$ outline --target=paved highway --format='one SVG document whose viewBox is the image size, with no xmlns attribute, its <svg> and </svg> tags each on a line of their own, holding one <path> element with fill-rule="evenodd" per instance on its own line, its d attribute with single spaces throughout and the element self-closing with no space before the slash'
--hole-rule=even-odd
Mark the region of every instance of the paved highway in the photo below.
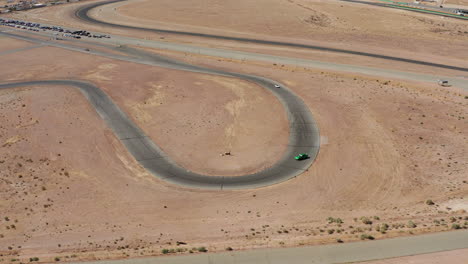
<svg viewBox="0 0 468 264">
<path fill-rule="evenodd" d="M 178 256 L 143 258 L 134 258 L 126 260 L 92 261 L 83 263 L 92 264 L 182 264 L 188 263 L 193 264 L 294 264 L 313 264 L 348 263 L 413 255 L 468 248 L 468 230 L 448 232 L 380 240 L 329 245 L 288 248 L 265 249 L 246 251 Z"/>
<path fill-rule="evenodd" d="M 141 165 L 155 176 L 165 181 L 187 187 L 205 189 L 235 189 L 256 188 L 274 184 L 296 177 L 305 171 L 310 167 L 318 153 L 320 141 L 318 128 L 307 105 L 297 96 L 285 86 L 280 83 L 281 88 L 273 87 L 278 82 L 257 76 L 228 72 L 196 66 L 130 48 L 120 48 L 119 51 L 127 54 L 128 56 L 118 55 L 95 50 L 93 54 L 117 59 L 175 69 L 238 78 L 253 82 L 272 92 L 283 105 L 288 117 L 289 125 L 289 143 L 285 152 L 279 161 L 272 166 L 256 173 L 240 176 L 210 176 L 198 174 L 184 169 L 172 160 L 99 88 L 88 83 L 70 80 L 56 80 L 0 84 L 0 88 L 10 88 L 29 85 L 67 85 L 79 88 L 99 114 L 126 148 Z M 0 33 L 9 36 L 15 36 L 24 40 L 38 42 L 44 46 L 44 41 L 24 36 L 17 36 L 12 33 Z M 300 153 L 307 153 L 311 156 L 309 160 L 296 161 L 293 157 Z M 76 50 L 78 49 L 63 43 L 57 43 L 47 42 L 51 45 Z"/>
</svg>

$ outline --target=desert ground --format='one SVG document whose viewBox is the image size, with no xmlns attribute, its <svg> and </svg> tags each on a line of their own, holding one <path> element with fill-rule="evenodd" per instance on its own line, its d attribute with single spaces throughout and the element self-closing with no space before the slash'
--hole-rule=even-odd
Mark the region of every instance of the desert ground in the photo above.
<svg viewBox="0 0 468 264">
<path fill-rule="evenodd" d="M 468 5 L 468 1 L 466 0 L 449 0 L 451 1 L 446 1 L 447 4 L 453 4 L 466 6 Z"/>
<path fill-rule="evenodd" d="M 467 91 L 457 87 L 442 87 L 435 84 L 252 61 L 242 61 L 146 48 L 146 51 L 202 66 L 271 78 L 286 85 L 304 100 L 319 125 L 321 138 L 320 153 L 310 169 L 298 177 L 277 185 L 257 189 L 230 191 L 210 191 L 179 187 L 156 178 L 138 164 L 77 89 L 58 86 L 28 86 L 0 91 L 0 263 L 27 262 L 36 256 L 40 262 L 70 261 L 200 253 L 204 251 L 242 250 L 271 247 L 288 247 L 406 236 L 468 228 Z M 117 60 L 49 46 L 42 46 L 0 35 L 0 82 L 57 79 L 70 79 L 88 81 L 100 87 L 172 158 L 186 169 L 208 175 L 241 175 L 272 166 L 286 149 L 289 135 L 287 117 L 278 99 L 262 87 L 238 79 L 174 70 Z M 180 30 L 310 43 L 417 59 L 468 68 L 468 32 L 464 21 L 335 1 L 265 1 L 185 0 L 178 6 L 172 0 L 121 2 L 93 10 L 93 15 L 108 21 Z M 100 27 L 82 22 L 72 16 L 74 9 L 89 1 L 8 14 L 8 17 L 66 26 L 83 27 L 118 35 L 187 43 L 336 62 L 451 76 L 466 76 L 467 72 L 352 56 L 229 42 Z M 452 263 L 467 256 L 466 249 L 449 252 L 370 262 L 365 263 Z M 220 156 L 229 150 L 233 155 Z M 77 42 L 82 47 L 93 46 Z"/>
<path fill-rule="evenodd" d="M 284 1 L 280 0 L 255 2 L 243 0 L 234 2 L 215 0 L 205 0 L 197 4 L 190 0 L 185 0 L 179 6 L 171 5 L 172 1 L 138 1 L 114 3 L 92 10 L 91 15 L 110 22 L 132 25 L 233 36 L 257 38 L 289 42 L 302 43 L 403 57 L 424 60 L 443 64 L 467 66 L 468 56 L 466 22 L 399 10 L 335 1 Z M 359 64 L 371 63 L 379 67 L 393 67 L 413 71 L 414 65 L 406 65 L 394 66 L 383 61 L 375 60 L 371 62 L 359 58 L 326 52 L 317 52 L 305 50 L 221 41 L 137 31 L 131 31 L 105 27 L 107 32 L 147 39 L 187 43 L 225 48 L 254 50 L 270 54 L 281 54 L 300 58 L 325 59 L 352 64 L 356 59 Z M 73 3 L 66 5 L 33 10 L 16 14 L 15 17 L 46 23 L 83 27 L 99 31 L 104 29 L 72 17 L 77 6 L 84 3 Z M 223 10 L 229 8 L 231 13 L 228 17 Z M 265 15 L 258 15 L 260 8 Z M 328 21 L 322 26 L 322 20 Z"/>
</svg>

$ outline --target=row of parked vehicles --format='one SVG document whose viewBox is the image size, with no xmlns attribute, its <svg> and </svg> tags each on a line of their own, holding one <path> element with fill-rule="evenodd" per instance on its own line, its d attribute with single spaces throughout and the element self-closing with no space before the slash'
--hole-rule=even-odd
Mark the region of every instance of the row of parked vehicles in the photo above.
<svg viewBox="0 0 468 264">
<path fill-rule="evenodd" d="M 110 35 L 97 34 L 93 34 L 87 31 L 83 30 L 79 30 L 77 31 L 65 29 L 61 27 L 55 26 L 48 26 L 37 23 L 26 22 L 18 20 L 12 20 L 4 19 L 0 18 L 0 25 L 14 27 L 16 28 L 29 30 L 37 32 L 42 31 L 54 31 L 56 36 L 59 33 L 63 33 L 63 37 L 64 36 L 80 39 L 79 38 L 83 37 L 96 38 L 110 38 Z"/>
</svg>

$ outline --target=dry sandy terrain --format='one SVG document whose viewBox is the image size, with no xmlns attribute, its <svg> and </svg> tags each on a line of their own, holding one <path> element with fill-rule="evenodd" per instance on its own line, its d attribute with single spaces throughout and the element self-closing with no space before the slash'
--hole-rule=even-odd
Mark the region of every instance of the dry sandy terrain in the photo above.
<svg viewBox="0 0 468 264">
<path fill-rule="evenodd" d="M 92 14 L 102 20 L 132 25 L 169 29 L 265 39 L 309 44 L 383 54 L 459 66 L 468 67 L 468 55 L 466 21 L 462 21 L 406 11 L 333 1 L 301 0 L 288 1 L 280 0 L 267 1 L 263 0 L 254 2 L 245 0 L 238 1 L 234 4 L 227 4 L 220 0 L 205 0 L 196 4 L 191 0 L 183 0 L 184 5 L 171 5 L 172 1 L 159 0 L 155 1 L 133 1 L 112 4 L 93 10 Z M 238 43 L 152 33 L 105 28 L 106 32 L 148 39 L 164 41 L 172 41 L 238 49 L 254 50 L 277 54 L 284 54 L 303 58 L 320 59 L 351 64 L 355 63 L 414 71 L 415 65 L 391 63 L 376 60 L 372 62 L 363 58 L 319 52 Z M 92 25 L 86 24 L 72 17 L 77 6 L 87 4 L 84 2 L 22 12 L 10 16 L 41 22 L 59 24 L 99 31 L 104 29 Z M 229 15 L 224 12 L 226 4 L 230 8 Z M 322 20 L 328 22 L 322 25 Z"/>
<path fill-rule="evenodd" d="M 63 66 L 59 64 L 44 70 L 59 71 L 65 78 L 84 78 L 80 75 L 73 74 L 78 70 L 85 73 L 85 79 L 90 78 L 109 92 L 114 99 L 124 105 L 139 124 L 146 128 L 149 134 L 159 135 L 154 140 L 172 157 L 179 163 L 191 170 L 212 175 L 235 175 L 256 171 L 268 166 L 276 161 L 280 153 L 285 150 L 288 136 L 286 114 L 272 116 L 270 112 L 281 113 L 281 106 L 274 97 L 260 88 L 252 89 L 252 84 L 237 80 L 206 75 L 184 74 L 183 78 L 177 77 L 181 74 L 172 74 L 153 68 L 149 71 L 136 70 L 130 74 L 115 74 L 115 72 L 126 72 L 126 68 L 120 69 L 116 63 L 99 63 L 96 69 L 87 70 L 89 58 L 85 57 L 78 63 L 71 60 Z M 22 53 L 24 57 L 23 65 L 14 56 L 4 56 L 2 61 L 14 63 L 19 66 L 3 70 L 4 80 L 25 80 L 43 79 L 49 77 L 39 70 L 41 61 L 56 50 L 52 48 L 45 48 L 40 50 Z M 271 132 L 268 126 L 262 127 L 256 126 L 259 118 L 277 129 Z M 66 53 L 57 53 L 54 58 L 66 62 Z M 234 155 L 230 157 L 220 157 L 220 153 L 230 152 Z M 255 157 L 265 157 L 260 163 Z M 112 94 L 119 89 L 121 94 Z M 256 134 L 262 137 L 251 137 Z M 221 86 L 225 89 L 215 89 Z M 269 144 L 269 149 L 263 148 Z M 218 163 L 223 163 L 222 168 Z"/>
<path fill-rule="evenodd" d="M 286 84 L 304 99 L 318 122 L 323 142 L 318 158 L 309 171 L 297 178 L 278 185 L 254 190 L 216 192 L 185 189 L 165 183 L 148 174 L 126 151 L 78 91 L 68 87 L 29 87 L 0 91 L 0 263 L 8 263 L 13 258 L 39 257 L 41 261 L 76 259 L 114 258 L 159 255 L 162 249 L 188 251 L 194 247 L 205 246 L 209 251 L 304 245 L 360 240 L 363 234 L 381 238 L 468 227 L 467 92 L 453 87 L 443 88 L 434 84 L 416 83 L 254 62 L 244 62 L 167 52 L 163 54 L 197 64 L 267 77 Z M 270 166 L 284 150 L 288 135 L 286 118 L 279 102 L 262 88 L 238 80 L 177 71 L 112 60 L 50 47 L 44 47 L 1 56 L 0 80 L 75 79 L 90 81 L 105 90 L 136 123 L 175 160 L 188 169 L 207 174 L 237 175 Z M 468 55 L 466 23 L 432 16 L 331 1 L 302 0 L 286 1 L 236 1 L 236 5 L 225 7 L 220 0 L 205 0 L 198 6 L 187 0 L 186 5 L 175 7 L 165 0 L 157 0 L 115 5 L 125 20 L 111 14 L 112 6 L 98 11 L 102 18 L 129 23 L 146 23 L 170 28 L 231 35 L 262 37 L 293 42 L 304 42 L 408 57 L 467 67 Z M 78 3 L 17 13 L 10 16 L 81 27 L 82 23 L 68 17 Z M 362 62 L 405 70 L 430 71 L 434 70 L 384 62 L 307 52 L 308 56 L 343 63 Z M 1 38 L 0 51 L 31 44 Z M 113 33 L 158 39 L 160 35 L 119 30 L 108 30 Z M 203 41 L 207 45 L 261 49 L 235 43 Z M 198 39 L 166 36 L 165 40 L 194 42 Z M 228 157 L 218 155 L 229 150 L 235 155 Z M 290 50 L 284 49 L 274 51 L 287 55 Z M 223 15 L 227 7 L 233 16 Z M 454 76 L 460 72 L 444 71 Z M 262 47 L 263 52 L 275 49 Z M 429 198 L 435 205 L 426 204 Z"/>
<path fill-rule="evenodd" d="M 286 117 L 278 100 L 261 88 L 242 81 L 205 75 L 178 72 L 127 63 L 123 63 L 60 50 L 53 48 L 41 48 L 2 56 L 2 80 L 6 81 L 60 78 L 82 79 L 91 81 L 106 90 L 171 157 L 188 169 L 209 174 L 236 175 L 258 170 L 268 166 L 277 160 L 286 146 L 288 135 Z M 117 142 L 114 137 L 77 91 L 70 88 L 43 87 L 31 89 L 1 90 L 2 98 L 1 168 L 2 190 L 2 251 L 36 227 L 27 210 L 22 216 L 16 213 L 26 207 L 41 211 L 40 218 L 44 218 L 49 205 L 41 204 L 35 199 L 43 187 L 43 195 L 47 195 L 50 185 L 54 185 L 51 191 L 57 194 L 47 198 L 56 200 L 64 188 L 63 175 L 75 182 L 77 178 L 86 179 L 90 174 L 93 179 L 88 183 L 100 189 L 96 175 L 108 175 L 109 181 L 118 170 L 124 175 L 138 178 L 142 171 Z M 67 203 L 82 194 L 74 192 L 73 197 L 62 195 L 62 206 L 68 207 Z M 69 222 L 60 214 L 47 216 L 48 221 Z M 16 232 L 3 234 L 3 228 L 15 223 L 11 229 L 21 231 L 20 236 Z M 42 66 L 54 53 L 54 65 Z M 220 157 L 220 152 L 231 151 L 233 155 L 229 157 Z M 77 204 L 88 212 L 90 203 Z M 60 165 L 48 167 L 51 161 L 59 160 Z M 87 193 L 93 188 L 76 186 Z M 28 225 L 16 221 L 32 220 Z M 157 180 L 145 174 L 155 185 Z M 261 118 L 263 126 L 255 126 Z M 113 199 L 114 195 L 108 194 L 108 199 Z M 29 198 L 18 204 L 21 198 Z M 92 195 L 90 199 L 101 199 Z M 74 219 L 78 221 L 90 221 L 83 219 Z M 19 41 L 11 41 L 12 46 Z M 14 63 L 15 67 L 5 67 Z M 77 216 L 69 213 L 70 218 Z M 257 138 L 250 135 L 262 135 Z M 46 229 L 40 232 L 52 232 Z M 102 162 L 97 157 L 105 158 Z M 23 228 L 30 225 L 31 229 Z M 273 116 L 270 111 L 277 113 Z"/>
<path fill-rule="evenodd" d="M 42 261 L 51 261 L 54 257 L 80 259 L 109 258 L 161 254 L 162 248 L 186 250 L 204 245 L 210 252 L 231 247 L 235 250 L 260 247 L 292 246 L 335 242 L 339 238 L 346 242 L 359 239 L 363 233 L 379 238 L 451 229 L 453 224 L 464 226 L 468 219 L 466 169 L 466 133 L 466 92 L 456 89 L 328 72 L 303 70 L 254 62 L 248 63 L 189 56 L 174 53 L 169 56 L 179 57 L 194 63 L 256 74 L 283 82 L 300 95 L 310 107 L 319 124 L 323 144 L 318 158 L 310 170 L 299 177 L 282 184 L 254 190 L 221 192 L 188 190 L 164 183 L 145 172 L 122 147 L 78 91 L 63 87 L 29 87 L 1 92 L 1 178 L 0 259 L 39 257 Z M 5 65 L 16 65 L 0 69 L 2 81 L 65 78 L 89 80 L 103 88 L 163 149 L 184 166 L 204 172 L 240 172 L 239 168 L 218 156 L 231 142 L 232 150 L 243 154 L 239 158 L 256 154 L 258 149 L 274 152 L 273 158 L 255 159 L 252 168 L 259 168 L 279 155 L 287 133 L 281 107 L 272 96 L 259 88 L 245 83 L 233 87 L 234 80 L 167 70 L 84 55 L 52 48 L 39 48 L 1 57 Z M 43 67 L 50 55 L 54 54 L 55 64 Z M 341 218 L 344 224 L 329 223 L 328 217 Z M 265 121 L 255 127 L 248 123 L 260 119 Z M 436 205 L 426 205 L 426 199 L 432 199 Z M 384 234 L 378 231 L 388 224 L 388 229 Z M 213 164 L 199 160 L 213 158 Z M 239 160 L 238 164 L 248 164 L 247 160 Z M 235 137 L 226 132 L 235 130 Z M 178 246 L 177 240 L 188 244 Z"/>
<path fill-rule="evenodd" d="M 220 0 L 205 0 L 201 1 L 185 0 L 179 5 L 175 5 L 169 0 L 159 0 L 155 1 L 141 0 L 132 2 L 115 4 L 116 11 L 110 6 L 95 10 L 95 16 L 105 20 L 118 21 L 122 23 L 133 23 L 148 26 L 155 25 L 174 28 L 187 31 L 204 32 L 215 32 L 222 35 L 247 35 L 258 38 L 267 37 L 286 37 L 290 42 L 317 41 L 325 41 L 329 47 L 329 42 L 351 49 L 375 50 L 378 46 L 381 51 L 385 50 L 391 54 L 402 56 L 412 53 L 417 53 L 418 58 L 423 58 L 419 54 L 432 54 L 459 58 L 461 62 L 468 58 L 467 48 L 465 44 L 468 39 L 468 31 L 466 31 L 466 21 L 449 20 L 397 10 L 379 8 L 335 1 L 297 0 L 224 1 Z"/>
<path fill-rule="evenodd" d="M 454 4 L 468 6 L 468 0 L 449 0 L 444 2 L 446 2 L 446 4 Z"/>
<path fill-rule="evenodd" d="M 405 257 L 390 259 L 374 261 L 364 262 L 361 264 L 444 264 L 448 263 L 453 264 L 466 264 L 468 259 L 468 249 L 457 250 L 444 252 Z"/>
<path fill-rule="evenodd" d="M 0 37 L 0 52 L 24 48 L 29 46 L 33 46 L 34 44 L 26 42 L 13 39 L 1 36 Z"/>
</svg>

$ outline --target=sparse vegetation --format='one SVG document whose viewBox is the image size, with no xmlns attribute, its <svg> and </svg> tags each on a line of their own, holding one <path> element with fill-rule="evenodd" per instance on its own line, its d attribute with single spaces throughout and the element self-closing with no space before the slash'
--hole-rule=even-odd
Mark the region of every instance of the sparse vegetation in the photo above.
<svg viewBox="0 0 468 264">
<path fill-rule="evenodd" d="M 428 199 L 430 200 L 426 200 L 426 204 L 429 205 L 434 205 L 435 204 L 432 200 Z"/>
<path fill-rule="evenodd" d="M 363 223 L 369 225 L 371 225 L 373 222 L 367 217 L 361 217 L 362 224 Z"/>
<path fill-rule="evenodd" d="M 389 227 L 389 225 L 385 223 L 379 225 L 377 225 L 375 229 L 377 232 L 381 232 L 382 234 L 386 233 Z"/>
<path fill-rule="evenodd" d="M 196 249 L 200 252 L 207 252 L 208 250 L 204 247 L 200 247 Z"/>
<path fill-rule="evenodd" d="M 328 223 L 335 223 L 340 224 L 344 223 L 342 219 L 341 218 L 337 218 L 329 217 L 327 219 Z"/>
<path fill-rule="evenodd" d="M 416 228 L 417 226 L 414 222 L 410 220 L 410 222 L 409 220 L 406 226 L 409 228 Z"/>
<path fill-rule="evenodd" d="M 366 239 L 370 240 L 374 240 L 375 238 L 371 235 L 365 234 L 361 234 L 361 237 L 360 235 L 361 240 L 366 240 Z"/>
</svg>

